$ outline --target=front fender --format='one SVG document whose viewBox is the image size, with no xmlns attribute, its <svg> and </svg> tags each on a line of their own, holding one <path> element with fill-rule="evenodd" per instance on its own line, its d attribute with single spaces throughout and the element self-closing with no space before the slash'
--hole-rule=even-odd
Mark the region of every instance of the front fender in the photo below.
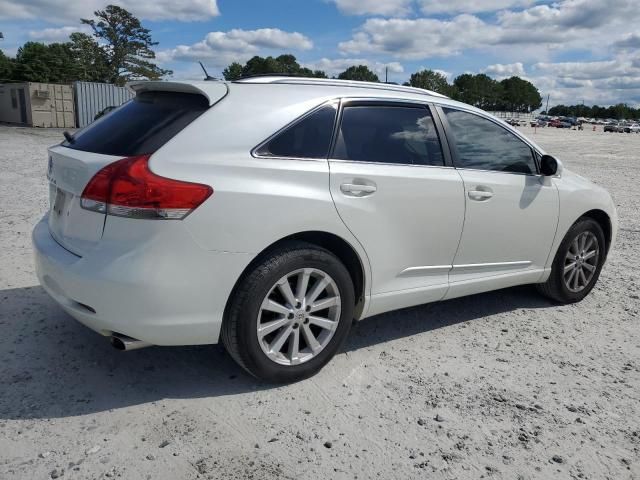
<svg viewBox="0 0 640 480">
<path fill-rule="evenodd" d="M 605 189 L 594 184 L 589 180 L 565 169 L 561 176 L 552 180 L 558 186 L 560 207 L 557 231 L 549 257 L 547 261 L 546 270 L 550 271 L 554 259 L 561 242 L 572 225 L 582 216 L 596 212 L 603 212 L 608 218 L 610 225 L 609 252 L 615 242 L 618 225 L 618 219 L 615 205 L 610 195 Z"/>
</svg>

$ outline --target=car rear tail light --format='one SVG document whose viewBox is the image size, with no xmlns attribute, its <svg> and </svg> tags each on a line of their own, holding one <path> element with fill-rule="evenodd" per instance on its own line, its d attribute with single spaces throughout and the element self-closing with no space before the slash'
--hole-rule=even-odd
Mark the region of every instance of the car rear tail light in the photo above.
<svg viewBox="0 0 640 480">
<path fill-rule="evenodd" d="M 81 196 L 81 207 L 88 210 L 123 217 L 146 219 L 183 219 L 213 194 L 213 189 L 207 185 L 176 180 L 162 177 L 151 172 L 148 165 L 150 155 L 141 155 L 121 159 L 104 167 L 94 175 L 85 188 Z"/>
</svg>

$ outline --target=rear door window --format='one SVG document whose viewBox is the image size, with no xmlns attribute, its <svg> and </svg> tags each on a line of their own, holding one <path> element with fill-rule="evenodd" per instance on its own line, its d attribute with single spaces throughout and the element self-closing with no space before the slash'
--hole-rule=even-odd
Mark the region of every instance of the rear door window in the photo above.
<svg viewBox="0 0 640 480">
<path fill-rule="evenodd" d="M 257 149 L 256 154 L 263 156 L 320 159 L 327 157 L 337 111 L 337 105 L 328 104 L 307 115 L 275 136 Z"/>
<path fill-rule="evenodd" d="M 536 174 L 537 170 L 531 147 L 505 128 L 489 120 L 474 114 L 444 107 L 444 113 L 449 124 L 457 154 L 455 166 L 461 168 L 528 174 Z"/>
<path fill-rule="evenodd" d="M 347 105 L 343 110 L 341 124 L 333 158 L 345 160 L 396 164 L 415 165 L 444 166 L 444 162 L 442 150 L 437 132 L 429 109 L 421 106 Z"/>
<path fill-rule="evenodd" d="M 73 142 L 64 142 L 63 146 L 77 150 L 116 156 L 129 156 L 153 153 L 209 108 L 208 100 L 202 95 L 185 93 L 161 92 L 142 92 L 127 103 L 101 118 L 76 134 Z"/>
</svg>

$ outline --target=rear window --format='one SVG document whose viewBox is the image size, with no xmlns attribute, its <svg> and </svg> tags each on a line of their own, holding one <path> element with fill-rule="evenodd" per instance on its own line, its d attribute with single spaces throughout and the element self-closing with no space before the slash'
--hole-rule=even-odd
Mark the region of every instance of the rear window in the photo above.
<svg viewBox="0 0 640 480">
<path fill-rule="evenodd" d="M 122 156 L 128 156 L 153 153 L 209 108 L 208 101 L 204 96 L 195 94 L 170 92 L 142 92 L 130 101 L 87 127 L 76 134 L 72 143 L 67 141 L 62 144 L 68 148 L 102 154 Z"/>
</svg>

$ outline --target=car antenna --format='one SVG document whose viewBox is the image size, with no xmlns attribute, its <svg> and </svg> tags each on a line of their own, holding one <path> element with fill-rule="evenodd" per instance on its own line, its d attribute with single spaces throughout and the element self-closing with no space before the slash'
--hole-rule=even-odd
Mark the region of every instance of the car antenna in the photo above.
<svg viewBox="0 0 640 480">
<path fill-rule="evenodd" d="M 205 81 L 218 80 L 214 77 L 211 77 L 208 73 L 206 69 L 201 61 L 197 62 L 199 63 L 202 69 L 205 74 Z"/>
</svg>

